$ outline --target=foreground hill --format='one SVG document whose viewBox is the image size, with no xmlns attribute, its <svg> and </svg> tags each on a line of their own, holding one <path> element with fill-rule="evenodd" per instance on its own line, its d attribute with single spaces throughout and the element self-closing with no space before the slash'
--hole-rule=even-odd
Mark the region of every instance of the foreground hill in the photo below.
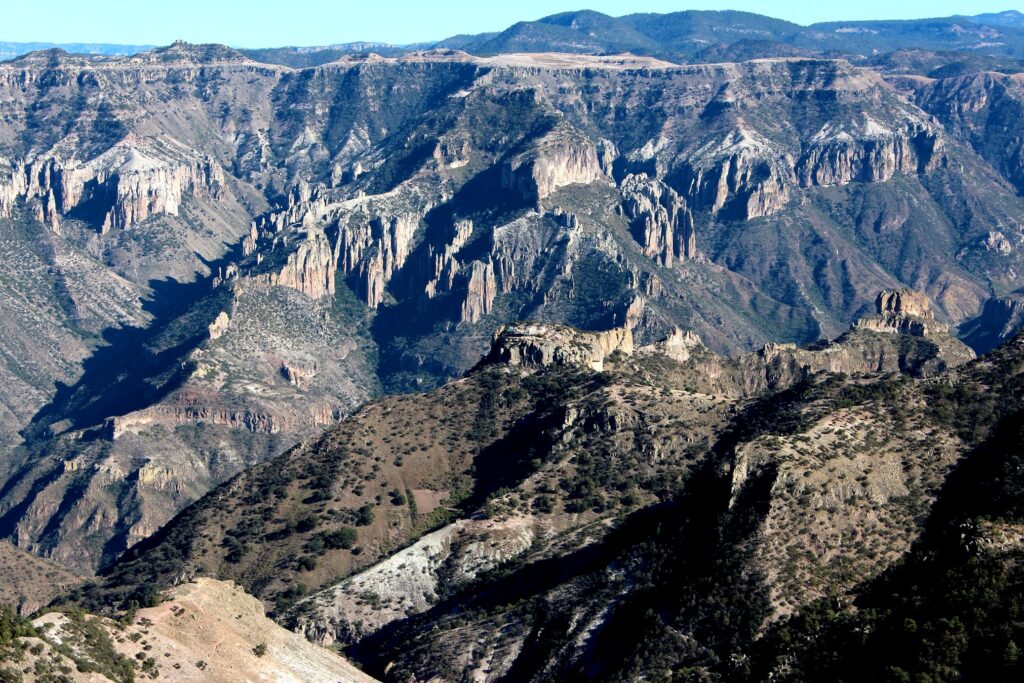
<svg viewBox="0 0 1024 683">
<path fill-rule="evenodd" d="M 380 399 L 325 434 L 218 487 L 120 560 L 102 580 L 72 594 L 75 601 L 96 610 L 147 600 L 161 588 L 202 576 L 231 577 L 270 605 L 274 617 L 317 642 L 341 647 L 373 674 L 388 680 L 623 679 L 670 675 L 763 679 L 764 667 L 783 673 L 774 657 L 803 657 L 818 644 L 813 635 L 794 651 L 783 633 L 829 600 L 850 604 L 919 550 L 939 518 L 951 483 L 1020 405 L 1020 342 L 979 361 L 934 318 L 922 296 L 905 291 L 879 294 L 875 311 L 835 342 L 808 349 L 777 345 L 733 359 L 716 356 L 691 335 L 677 333 L 656 344 L 638 346 L 625 328 L 591 334 L 551 325 L 519 324 L 502 328 L 484 360 L 463 379 L 425 394 Z"/>
<path fill-rule="evenodd" d="M 265 618 L 261 603 L 229 583 L 201 578 L 167 593 L 158 606 L 137 610 L 118 621 L 72 611 L 45 613 L 30 622 L 0 611 L 0 673 L 5 681 L 78 681 L 128 683 L 134 680 L 219 681 L 263 680 L 334 683 L 370 683 L 374 680 L 334 653 L 314 645 Z"/>
<path fill-rule="evenodd" d="M 990 356 L 922 381 L 903 377 L 822 375 L 762 400 L 744 403 L 704 456 L 695 458 L 661 502 L 632 513 L 605 514 L 610 531 L 588 529 L 515 546 L 522 511 L 513 506 L 519 491 L 504 494 L 511 508 L 489 510 L 487 522 L 454 530 L 449 539 L 433 535 L 360 574 L 297 604 L 287 618 L 313 639 L 350 644 L 347 652 L 389 680 L 458 680 L 470 674 L 486 680 L 616 680 L 676 676 L 706 680 L 858 680 L 906 676 L 1014 680 L 1021 671 L 1012 644 L 1020 637 L 1020 483 L 1017 471 L 1024 349 L 1019 338 Z M 631 430 L 604 422 L 580 442 L 576 463 L 603 458 L 602 431 Z M 579 482 L 565 476 L 561 488 L 570 490 Z M 416 597 L 422 590 L 434 591 L 424 602 Z M 521 549 L 512 558 L 494 552 Z M 652 458 L 672 459 L 654 449 Z"/>
</svg>

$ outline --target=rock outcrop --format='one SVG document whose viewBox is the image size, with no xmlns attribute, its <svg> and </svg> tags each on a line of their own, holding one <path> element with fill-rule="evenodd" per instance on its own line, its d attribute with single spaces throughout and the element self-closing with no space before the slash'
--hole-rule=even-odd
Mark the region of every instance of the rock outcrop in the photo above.
<svg viewBox="0 0 1024 683">
<path fill-rule="evenodd" d="M 696 238 L 693 216 L 683 200 L 676 192 L 659 180 L 650 178 L 644 174 L 629 174 L 622 181 L 620 189 L 623 199 L 623 211 L 630 224 L 634 236 L 643 248 L 643 253 L 669 268 L 678 262 L 692 259 L 697 255 Z"/>
<path fill-rule="evenodd" d="M 853 182 L 885 182 L 898 173 L 924 173 L 934 168 L 941 160 L 944 143 L 935 128 L 919 122 L 912 122 L 899 129 L 891 129 L 866 114 L 864 120 L 848 130 L 841 125 L 827 124 L 811 137 L 809 146 L 797 163 L 796 174 L 803 187 L 816 186 L 844 185 Z"/>
<path fill-rule="evenodd" d="M 502 363 L 517 366 L 535 367 L 558 366 L 578 366 L 600 371 L 604 370 L 604 362 L 613 352 L 620 352 L 628 356 L 633 353 L 633 333 L 625 327 L 601 332 L 587 332 L 561 326 L 536 323 L 515 323 L 500 327 L 494 336 L 491 350 L 483 363 Z"/>
<path fill-rule="evenodd" d="M 348 579 L 297 603 L 284 619 L 293 629 L 319 645 L 326 646 L 351 644 L 400 619 L 429 609 L 444 591 L 450 591 L 455 585 L 468 583 L 480 574 L 514 558 L 527 550 L 542 529 L 529 516 L 504 520 L 460 520 L 423 536 L 414 544 Z"/>
<path fill-rule="evenodd" d="M 686 363 L 691 357 L 692 352 L 696 349 L 706 349 L 699 336 L 691 331 L 683 331 L 675 327 L 666 338 L 657 342 L 635 349 L 639 355 L 649 355 L 654 354 L 663 355 L 679 363 Z"/>
<path fill-rule="evenodd" d="M 927 298 L 920 293 L 908 289 L 884 290 L 876 297 L 876 315 L 863 318 L 854 323 L 853 329 L 895 333 L 924 337 L 937 333 L 944 333 L 948 331 L 948 326 L 936 321 Z"/>
<path fill-rule="evenodd" d="M 386 288 L 394 274 L 404 266 L 411 252 L 413 240 L 422 218 L 432 206 L 429 198 L 416 210 L 409 210 L 396 193 L 358 197 L 335 203 L 328 202 L 326 186 L 312 187 L 301 182 L 289 193 L 286 207 L 260 217 L 243 243 L 243 253 L 247 256 L 254 254 L 240 269 L 245 279 L 264 284 L 292 287 L 317 300 L 334 295 L 336 273 L 356 281 L 367 305 L 374 309 L 383 302 Z M 272 263 L 284 259 L 284 266 L 275 270 Z M 266 252 L 255 253 L 260 243 L 267 246 Z"/>
<path fill-rule="evenodd" d="M 192 402 L 182 399 L 175 403 L 152 406 L 123 416 L 108 418 L 106 426 L 109 437 L 115 440 L 128 433 L 134 433 L 159 425 L 172 428 L 176 426 L 202 424 L 222 426 L 262 434 L 296 433 L 331 424 L 338 418 L 335 409 L 326 405 L 309 405 L 302 411 L 304 415 L 283 415 L 249 409 L 238 409 L 197 401 Z M 288 382 L 297 386 L 301 381 L 297 371 L 285 365 L 282 372 Z"/>
<path fill-rule="evenodd" d="M 491 312 L 494 300 L 498 292 L 494 266 L 489 259 L 486 263 L 479 261 L 473 261 L 469 268 L 466 296 L 461 308 L 461 318 L 463 322 L 475 323 L 482 317 Z"/>
<path fill-rule="evenodd" d="M 515 156 L 502 166 L 502 186 L 519 194 L 525 200 L 535 202 L 542 200 L 561 187 L 573 184 L 587 184 L 605 176 L 594 143 L 582 133 L 563 125 L 532 144 L 530 149 Z"/>
<path fill-rule="evenodd" d="M 285 265 L 278 271 L 256 279 L 257 282 L 265 282 L 272 286 L 282 286 L 291 288 L 301 292 L 313 299 L 319 299 L 334 296 L 337 267 L 334 251 L 323 231 L 316 228 L 309 230 L 296 249 L 287 256 Z"/>
<path fill-rule="evenodd" d="M 695 151 L 677 172 L 679 179 L 676 184 L 690 205 L 727 219 L 747 220 L 775 214 L 784 208 L 789 201 L 792 182 L 792 158 L 778 147 L 755 131 L 740 127 L 726 135 L 723 139 L 709 142 Z"/>
<path fill-rule="evenodd" d="M 90 161 L 82 163 L 60 148 L 29 161 L 7 165 L 5 173 L 0 178 L 0 217 L 10 217 L 17 199 L 37 202 L 36 218 L 58 230 L 60 217 L 78 209 L 81 217 L 94 222 L 96 227 L 104 233 L 112 229 L 127 229 L 157 214 L 178 215 L 183 198 L 192 194 L 207 194 L 216 200 L 224 183 L 223 170 L 210 156 L 195 151 L 168 137 L 148 138 L 130 135 Z"/>
</svg>

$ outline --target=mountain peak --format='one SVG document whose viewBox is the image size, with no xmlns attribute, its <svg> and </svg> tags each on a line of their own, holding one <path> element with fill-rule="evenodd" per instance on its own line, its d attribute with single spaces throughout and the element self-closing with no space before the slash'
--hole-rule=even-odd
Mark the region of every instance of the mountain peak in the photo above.
<svg viewBox="0 0 1024 683">
<path fill-rule="evenodd" d="M 159 61 L 165 62 L 170 61 L 188 61 L 200 63 L 219 62 L 242 62 L 251 61 L 244 54 L 228 46 L 214 43 L 206 44 L 193 44 L 180 39 L 167 46 L 158 48 L 146 53 L 140 53 L 140 57 L 151 55 Z"/>
</svg>

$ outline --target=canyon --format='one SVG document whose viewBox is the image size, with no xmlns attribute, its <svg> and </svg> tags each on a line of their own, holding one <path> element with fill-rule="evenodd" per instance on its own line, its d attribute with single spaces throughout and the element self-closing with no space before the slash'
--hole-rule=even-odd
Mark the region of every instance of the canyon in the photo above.
<svg viewBox="0 0 1024 683">
<path fill-rule="evenodd" d="M 0 595 L 28 667 L 102 667 L 107 678 L 153 666 L 122 630 L 138 628 L 169 654 L 157 669 L 174 680 L 230 679 L 271 668 L 282 677 L 396 681 L 637 679 L 829 680 L 845 669 L 878 678 L 927 668 L 896 658 L 871 633 L 922 639 L 945 632 L 954 615 L 919 614 L 919 590 L 952 591 L 960 574 L 996 587 L 974 599 L 1000 633 L 958 611 L 973 650 L 949 670 L 981 672 L 987 659 L 1013 670 L 1018 603 L 1009 585 L 1020 553 L 1016 435 L 1024 319 L 1024 78 L 1013 48 L 1024 36 L 1011 14 L 912 22 L 798 26 L 737 12 L 612 17 L 580 11 L 429 45 L 250 50 L 184 43 L 123 54 L 79 55 L 48 48 L 0 63 L 0 565 L 18 574 Z M 224 662 L 179 621 L 184 609 L 233 645 Z M 81 656 L 101 630 L 112 645 Z M 900 632 L 903 617 L 929 626 Z M 206 607 L 230 603 L 237 618 Z"/>
</svg>

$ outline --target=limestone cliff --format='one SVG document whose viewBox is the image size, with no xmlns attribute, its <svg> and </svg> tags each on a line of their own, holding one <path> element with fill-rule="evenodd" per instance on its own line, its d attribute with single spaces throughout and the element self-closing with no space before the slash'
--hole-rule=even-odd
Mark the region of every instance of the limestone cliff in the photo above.
<svg viewBox="0 0 1024 683">
<path fill-rule="evenodd" d="M 335 281 L 337 269 L 335 253 L 323 231 L 315 228 L 310 230 L 303 236 L 297 236 L 298 245 L 295 250 L 287 254 L 285 264 L 278 270 L 250 278 L 253 283 L 287 287 L 299 291 L 313 299 L 319 299 L 331 296 L 335 293 Z"/>
<path fill-rule="evenodd" d="M 195 151 L 169 137 L 145 138 L 131 134 L 97 157 L 82 163 L 63 147 L 59 147 L 37 158 L 9 165 L 0 179 L 0 217 L 10 217 L 17 199 L 38 201 L 37 218 L 57 229 L 61 217 L 83 206 L 83 216 L 95 222 L 101 232 L 128 228 L 156 214 L 178 215 L 183 198 L 193 194 L 207 194 L 216 200 L 224 181 L 223 170 L 208 156 Z"/>
<path fill-rule="evenodd" d="M 876 315 L 863 318 L 854 323 L 854 329 L 858 329 L 905 334 L 922 337 L 926 337 L 936 333 L 944 333 L 948 331 L 948 326 L 936 321 L 926 297 L 912 290 L 902 289 L 898 290 L 884 290 L 876 297 Z"/>
<path fill-rule="evenodd" d="M 922 173 L 934 169 L 941 161 L 944 142 L 935 128 L 922 122 L 912 121 L 893 129 L 865 114 L 864 119 L 847 127 L 828 122 L 810 138 L 808 146 L 797 163 L 796 174 L 802 186 L 818 186 L 843 185 L 852 182 L 885 182 L 898 173 Z"/>
<path fill-rule="evenodd" d="M 461 317 L 462 321 L 473 323 L 479 321 L 481 317 L 491 312 L 494 300 L 498 290 L 493 263 L 488 260 L 487 262 L 473 261 L 469 270 L 466 298 L 462 304 Z"/>
<path fill-rule="evenodd" d="M 747 220 L 775 214 L 788 204 L 793 177 L 792 159 L 785 151 L 756 132 L 743 127 L 739 127 L 720 140 L 710 141 L 695 151 L 678 173 L 680 191 L 692 205 L 723 217 Z"/>
</svg>

